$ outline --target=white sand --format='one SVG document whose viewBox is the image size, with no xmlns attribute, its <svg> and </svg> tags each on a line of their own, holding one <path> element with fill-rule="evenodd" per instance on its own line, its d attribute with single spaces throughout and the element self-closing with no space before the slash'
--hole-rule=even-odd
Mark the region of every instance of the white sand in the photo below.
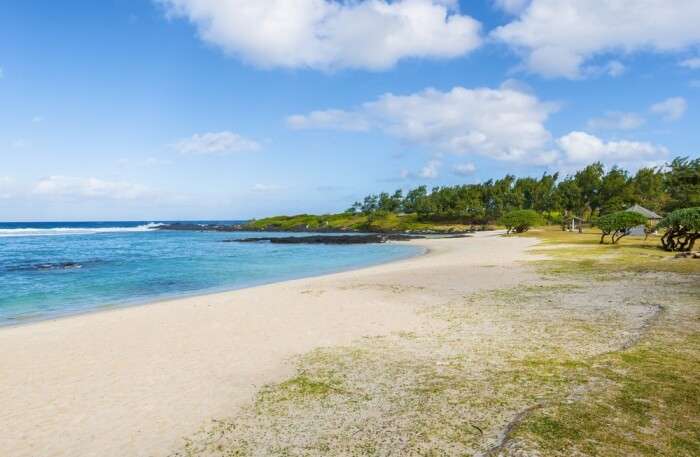
<svg viewBox="0 0 700 457">
<path fill-rule="evenodd" d="M 415 311 L 419 305 L 445 302 L 479 288 L 505 287 L 521 281 L 527 276 L 516 264 L 537 240 L 521 238 L 502 238 L 489 234 L 480 234 L 473 238 L 412 241 L 431 250 L 427 255 L 365 269 L 223 293 L 167 301 L 0 329 L 0 456 L 162 456 L 170 452 L 209 419 L 230 415 L 237 406 L 250 399 L 261 385 L 279 380 L 293 373 L 289 358 L 320 346 L 346 344 L 358 338 L 414 328 L 422 319 Z"/>
</svg>

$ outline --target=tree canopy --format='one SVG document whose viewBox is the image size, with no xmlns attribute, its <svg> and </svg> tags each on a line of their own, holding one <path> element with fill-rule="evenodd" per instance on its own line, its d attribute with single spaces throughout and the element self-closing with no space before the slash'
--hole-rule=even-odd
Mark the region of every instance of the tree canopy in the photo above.
<svg viewBox="0 0 700 457">
<path fill-rule="evenodd" d="M 618 211 L 600 217 L 596 222 L 602 233 L 600 244 L 604 243 L 605 237 L 610 236 L 613 244 L 615 244 L 623 237 L 628 235 L 633 227 L 644 225 L 647 221 L 646 217 L 638 213 L 626 211 Z"/>
<path fill-rule="evenodd" d="M 686 207 L 700 206 L 700 159 L 691 160 L 686 157 L 678 157 L 664 167 L 653 167 L 641 168 L 633 174 L 617 166 L 607 169 L 598 161 L 562 178 L 558 173 L 545 173 L 538 178 L 507 175 L 499 179 L 491 179 L 482 183 L 447 186 L 437 186 L 430 189 L 424 185 L 409 190 L 369 195 L 362 201 L 355 203 L 348 211 L 353 213 L 360 212 L 369 216 L 384 213 L 414 213 L 424 222 L 452 222 L 470 224 L 484 224 L 496 222 L 504 215 L 515 210 L 532 210 L 543 216 L 549 222 L 557 222 L 575 216 L 590 221 L 601 216 L 617 212 L 635 204 L 639 204 L 653 211 L 663 213 Z"/>
<path fill-rule="evenodd" d="M 526 209 L 522 210 L 514 210 L 501 217 L 501 224 L 505 226 L 509 235 L 511 232 L 518 233 L 523 233 L 530 229 L 531 227 L 539 224 L 541 220 L 539 213 L 530 209 Z"/>
</svg>

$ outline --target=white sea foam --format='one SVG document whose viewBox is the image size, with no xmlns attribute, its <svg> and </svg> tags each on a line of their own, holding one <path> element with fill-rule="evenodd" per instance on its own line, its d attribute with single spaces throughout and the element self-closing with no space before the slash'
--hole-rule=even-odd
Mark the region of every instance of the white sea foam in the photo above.
<svg viewBox="0 0 700 457">
<path fill-rule="evenodd" d="M 129 232 L 144 232 L 153 230 L 162 225 L 158 223 L 151 223 L 132 227 L 94 227 L 96 228 L 84 227 L 79 228 L 73 227 L 41 228 L 24 228 L 0 229 L 0 237 L 40 236 L 82 235 L 86 235 L 102 233 Z"/>
</svg>

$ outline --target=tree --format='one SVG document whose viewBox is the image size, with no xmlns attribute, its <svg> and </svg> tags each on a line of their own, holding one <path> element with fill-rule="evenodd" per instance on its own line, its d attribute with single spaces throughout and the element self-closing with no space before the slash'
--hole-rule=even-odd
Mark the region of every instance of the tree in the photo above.
<svg viewBox="0 0 700 457">
<path fill-rule="evenodd" d="M 600 228 L 602 235 L 599 244 L 603 244 L 606 236 L 611 235 L 612 244 L 616 244 L 622 237 L 627 236 L 632 228 L 646 223 L 646 217 L 638 213 L 625 211 L 618 211 L 601 217 L 596 221 L 596 225 Z"/>
<path fill-rule="evenodd" d="M 640 168 L 631 181 L 634 203 L 637 203 L 655 212 L 660 212 L 667 203 L 668 196 L 665 191 L 664 178 L 664 173 L 661 168 Z"/>
<path fill-rule="evenodd" d="M 588 210 L 588 220 L 590 220 L 598 207 L 599 209 L 599 200 L 598 198 L 604 173 L 604 169 L 602 163 L 596 162 L 577 172 L 574 176 L 574 181 L 579 189 L 581 198 L 584 208 Z"/>
<path fill-rule="evenodd" d="M 634 200 L 634 189 L 629 179 L 627 171 L 614 166 L 602 177 L 598 194 L 598 202 L 601 214 L 605 214 L 622 210 L 629 206 Z"/>
<path fill-rule="evenodd" d="M 565 218 L 570 214 L 581 217 L 582 216 L 585 205 L 580 187 L 573 178 L 569 177 L 563 181 L 557 186 L 556 193 L 556 198 L 559 203 L 559 207 L 563 210 Z"/>
<path fill-rule="evenodd" d="M 407 193 L 406 197 L 403 202 L 404 210 L 409 213 L 416 213 L 421 201 L 427 198 L 427 187 L 423 185 L 411 190 Z"/>
<path fill-rule="evenodd" d="M 675 210 L 659 222 L 658 227 L 667 229 L 661 240 L 662 246 L 668 251 L 692 251 L 695 242 L 700 236 L 700 207 Z"/>
<path fill-rule="evenodd" d="M 373 194 L 365 197 L 363 202 L 361 206 L 361 210 L 363 214 L 367 215 L 371 215 L 375 213 L 379 208 L 379 197 Z"/>
<path fill-rule="evenodd" d="M 678 157 L 671 162 L 668 166 L 669 170 L 665 175 L 665 186 L 670 198 L 665 207 L 666 211 L 671 211 L 683 208 L 696 207 L 700 206 L 700 158 L 690 160 L 686 157 Z"/>
<path fill-rule="evenodd" d="M 533 209 L 546 215 L 549 221 L 550 213 L 558 207 L 558 198 L 556 190 L 556 184 L 559 177 L 558 172 L 551 175 L 544 173 L 537 185 L 533 205 Z"/>
<path fill-rule="evenodd" d="M 540 223 L 540 216 L 536 211 L 527 209 L 523 210 L 517 210 L 511 211 L 501 217 L 501 223 L 507 228 L 507 234 L 513 233 L 522 233 L 528 231 L 531 227 Z"/>
</svg>

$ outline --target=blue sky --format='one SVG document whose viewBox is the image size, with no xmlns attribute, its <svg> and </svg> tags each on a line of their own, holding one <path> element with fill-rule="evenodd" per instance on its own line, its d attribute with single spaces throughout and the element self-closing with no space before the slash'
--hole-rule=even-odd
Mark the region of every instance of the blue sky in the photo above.
<svg viewBox="0 0 700 457">
<path fill-rule="evenodd" d="M 700 152 L 700 29 L 700 4 L 692 0 L 648 1 L 502 0 L 491 1 L 417 0 L 334 2 L 330 0 L 188 0 L 18 1 L 5 2 L 0 19 L 0 220 L 189 219 L 240 219 L 282 213 L 339 211 L 369 192 L 480 181 L 505 174 L 538 175 L 545 171 L 570 171 L 595 160 L 632 169 L 665 161 L 677 155 L 696 157 Z"/>
</svg>

